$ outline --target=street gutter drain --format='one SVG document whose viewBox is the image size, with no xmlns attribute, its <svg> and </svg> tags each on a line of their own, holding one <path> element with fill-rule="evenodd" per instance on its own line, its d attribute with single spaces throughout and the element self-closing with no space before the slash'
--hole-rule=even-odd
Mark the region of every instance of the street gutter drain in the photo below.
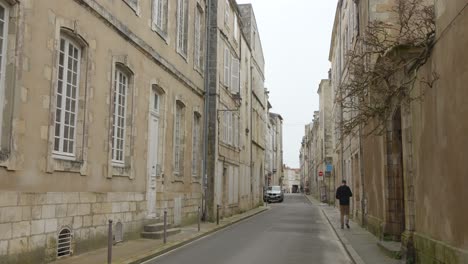
<svg viewBox="0 0 468 264">
<path fill-rule="evenodd" d="M 57 251 L 57 257 L 71 256 L 71 239 L 72 241 L 71 230 L 68 228 L 63 228 L 60 232 L 58 236 Z"/>
</svg>

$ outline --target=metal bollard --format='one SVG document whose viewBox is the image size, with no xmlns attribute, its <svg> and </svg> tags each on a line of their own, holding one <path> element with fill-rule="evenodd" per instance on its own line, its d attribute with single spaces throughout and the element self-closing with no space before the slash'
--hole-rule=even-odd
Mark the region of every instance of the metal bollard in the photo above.
<svg viewBox="0 0 468 264">
<path fill-rule="evenodd" d="M 216 215 L 217 221 L 217 225 L 219 225 L 219 215 L 220 205 L 217 205 L 217 210 Z"/>
<path fill-rule="evenodd" d="M 198 232 L 200 232 L 200 219 L 201 221 L 200 217 L 201 219 L 200 210 L 201 212 L 200 208 L 201 209 L 199 205 L 198 208 L 198 214 L 197 218 L 198 222 Z"/>
<path fill-rule="evenodd" d="M 167 212 L 165 209 L 164 214 L 164 222 L 163 231 L 164 229 L 163 234 L 163 243 L 166 244 L 167 240 Z"/>
<path fill-rule="evenodd" d="M 108 248 L 107 263 L 110 264 L 112 263 L 112 244 L 113 240 L 112 227 L 112 222 L 113 222 L 110 218 L 108 221 Z"/>
</svg>

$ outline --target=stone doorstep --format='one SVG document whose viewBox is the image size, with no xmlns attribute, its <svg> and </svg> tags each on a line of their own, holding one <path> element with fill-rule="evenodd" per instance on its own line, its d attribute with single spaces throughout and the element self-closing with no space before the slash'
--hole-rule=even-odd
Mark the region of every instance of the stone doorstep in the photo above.
<svg viewBox="0 0 468 264">
<path fill-rule="evenodd" d="M 402 247 L 402 243 L 401 242 L 387 241 L 378 241 L 377 244 L 380 249 L 388 256 L 394 259 L 402 259 L 403 255 Z"/>
<path fill-rule="evenodd" d="M 163 238 L 164 234 L 164 231 L 157 231 L 155 232 L 142 232 L 141 234 L 142 238 L 153 239 L 159 239 Z M 179 228 L 172 228 L 166 230 L 166 235 L 169 236 L 177 234 L 181 232 L 181 229 Z"/>
<path fill-rule="evenodd" d="M 164 227 L 164 223 L 155 223 L 157 224 L 153 224 L 145 225 L 144 228 L 144 232 L 154 232 L 163 231 Z M 173 227 L 169 224 L 165 226 L 167 229 L 171 229 Z"/>
</svg>

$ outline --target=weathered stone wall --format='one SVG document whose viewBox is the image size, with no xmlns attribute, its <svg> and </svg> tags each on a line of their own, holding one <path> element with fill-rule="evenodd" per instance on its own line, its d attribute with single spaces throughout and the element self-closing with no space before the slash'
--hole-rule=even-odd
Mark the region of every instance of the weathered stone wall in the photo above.
<svg viewBox="0 0 468 264">
<path fill-rule="evenodd" d="M 107 241 L 108 219 L 114 220 L 114 228 L 117 221 L 123 224 L 124 239 L 128 239 L 138 237 L 141 230 L 146 213 L 146 202 L 144 198 L 144 193 L 133 192 L 109 193 L 85 192 L 50 192 L 44 193 L 22 192 L 9 192 L 1 191 L 0 196 L 0 263 L 45 263 L 55 259 L 57 255 L 57 241 L 58 233 L 64 228 L 69 228 L 73 235 L 72 250 L 75 255 L 93 249 L 106 246 Z"/>
<path fill-rule="evenodd" d="M 73 233 L 75 254 L 105 245 L 107 219 L 122 220 L 126 238 L 137 237 L 147 213 L 146 195 L 148 171 L 148 131 L 150 100 L 155 85 L 162 93 L 160 117 L 159 160 L 161 171 L 157 179 L 157 210 L 168 208 L 171 221 L 175 221 L 175 212 L 181 224 L 193 221 L 201 195 L 201 177 L 192 177 L 192 123 L 194 111 L 203 115 L 203 74 L 194 69 L 193 46 L 189 45 L 186 59 L 176 52 L 176 41 L 168 41 L 152 30 L 150 1 L 138 1 L 139 5 L 130 8 L 124 1 L 99 1 L 89 0 L 61 1 L 59 6 L 55 0 L 33 1 L 11 1 L 7 71 L 9 84 L 6 89 L 7 105 L 2 125 L 9 133 L 2 133 L 2 146 L 12 146 L 0 159 L 0 263 L 38 263 L 39 259 L 52 260 L 56 253 L 55 245 L 58 232 L 64 226 L 70 227 Z M 54 131 L 55 90 L 57 83 L 57 60 L 60 36 L 65 32 L 82 46 L 77 129 L 77 148 L 75 160 L 58 159 L 52 155 L 52 142 Z M 114 69 L 117 63 L 121 63 L 132 72 L 127 114 L 131 117 L 126 127 L 127 139 L 125 150 L 126 161 L 124 169 L 112 165 L 110 154 L 111 107 Z M 183 174 L 175 175 L 173 148 L 174 112 L 176 99 L 182 101 L 185 105 Z M 169 29 L 167 38 L 176 40 L 176 30 Z M 195 10 L 194 2 L 190 1 L 190 10 Z M 191 21 L 195 12 L 189 12 Z M 193 29 L 188 38 L 193 39 Z M 176 12 L 172 5 L 169 12 Z"/>
<path fill-rule="evenodd" d="M 423 101 L 413 103 L 411 109 L 412 150 L 414 157 L 413 167 L 415 224 L 414 243 L 417 254 L 417 263 L 424 263 L 436 260 L 442 263 L 468 263 L 468 227 L 466 223 L 468 212 L 466 204 L 467 194 L 466 190 L 468 170 L 466 166 L 466 155 L 468 146 L 466 114 L 468 113 L 468 91 L 465 86 L 468 81 L 468 53 L 459 51 L 468 45 L 468 36 L 465 31 L 468 23 L 468 11 L 466 7 L 466 1 L 456 1 L 436 1 L 436 11 L 437 41 L 430 59 L 420 72 L 420 77 L 427 78 L 432 72 L 436 72 L 440 77 L 433 88 L 427 90 Z M 420 92 L 419 85 L 415 91 Z"/>
</svg>

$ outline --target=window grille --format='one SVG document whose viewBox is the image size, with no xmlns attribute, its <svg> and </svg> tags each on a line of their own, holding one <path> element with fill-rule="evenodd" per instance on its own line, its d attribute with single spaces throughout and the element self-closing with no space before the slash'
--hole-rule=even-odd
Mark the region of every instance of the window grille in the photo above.
<svg viewBox="0 0 468 264">
<path fill-rule="evenodd" d="M 58 236 L 57 247 L 57 257 L 59 257 L 70 256 L 72 252 L 71 249 L 71 243 L 72 239 L 71 230 L 68 228 L 63 228 L 60 232 Z"/>
</svg>

